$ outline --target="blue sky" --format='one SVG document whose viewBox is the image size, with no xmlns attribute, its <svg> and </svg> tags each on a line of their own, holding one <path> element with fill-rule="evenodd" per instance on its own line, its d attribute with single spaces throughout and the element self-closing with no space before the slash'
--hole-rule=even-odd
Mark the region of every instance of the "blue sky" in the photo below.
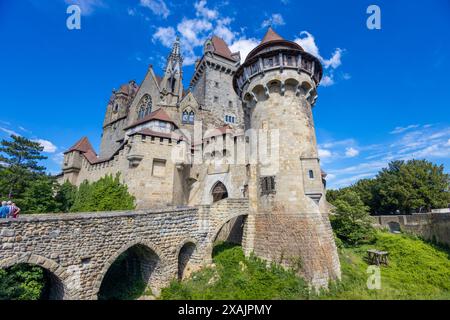
<svg viewBox="0 0 450 320">
<path fill-rule="evenodd" d="M 450 2 L 446 0 L 420 1 L 367 1 L 361 0 L 331 1 L 257 0 L 239 1 L 99 0 L 2 0 L 0 4 L 0 111 L 0 139 L 13 132 L 40 141 L 44 146 L 49 159 L 44 163 L 53 174 L 59 171 L 62 152 L 85 134 L 98 149 L 104 112 L 112 90 L 131 79 L 142 80 L 150 63 L 159 73 L 176 34 L 180 35 L 185 59 L 185 86 L 189 83 L 195 58 L 200 55 L 204 39 L 213 32 L 224 38 L 234 50 L 241 50 L 244 55 L 261 39 L 270 24 L 285 38 L 299 42 L 306 49 L 320 58 L 325 67 L 325 75 L 314 110 L 314 114 L 322 165 L 328 175 L 330 188 L 348 185 L 358 179 L 372 176 L 390 161 L 396 159 L 424 158 L 445 166 L 448 173 L 450 166 Z M 81 30 L 68 30 L 66 26 L 66 8 L 74 2 L 82 8 Z M 377 4 L 381 10 L 381 30 L 369 30 L 366 26 L 367 6 Z"/>
</svg>

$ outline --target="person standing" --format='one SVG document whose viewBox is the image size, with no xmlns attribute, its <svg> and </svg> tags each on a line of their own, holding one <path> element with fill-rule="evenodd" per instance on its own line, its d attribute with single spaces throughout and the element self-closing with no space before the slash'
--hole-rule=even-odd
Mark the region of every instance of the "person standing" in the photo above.
<svg viewBox="0 0 450 320">
<path fill-rule="evenodd" d="M 6 201 L 3 201 L 0 210 L 0 218 L 3 219 L 8 218 L 10 211 L 10 207 L 8 206 Z"/>
<path fill-rule="evenodd" d="M 10 213 L 10 217 L 15 218 L 13 219 L 17 219 L 21 210 L 19 207 L 17 207 L 15 203 L 12 203 L 11 208 L 12 208 Z"/>
</svg>

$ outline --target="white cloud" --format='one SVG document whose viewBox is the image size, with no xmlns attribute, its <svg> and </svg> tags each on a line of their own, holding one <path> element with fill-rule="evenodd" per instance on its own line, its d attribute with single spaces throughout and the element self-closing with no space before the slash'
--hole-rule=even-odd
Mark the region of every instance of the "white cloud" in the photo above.
<svg viewBox="0 0 450 320">
<path fill-rule="evenodd" d="M 327 150 L 328 149 L 323 149 L 319 148 L 318 150 L 319 158 L 327 158 L 331 157 L 332 154 L 331 151 Z"/>
<path fill-rule="evenodd" d="M 65 3 L 69 5 L 73 5 L 74 4 L 79 6 L 81 10 L 81 14 L 84 15 L 88 15 L 92 14 L 95 10 L 97 8 L 104 7 L 106 6 L 104 1 L 102 0 L 65 0 Z"/>
<path fill-rule="evenodd" d="M 295 42 L 301 46 L 306 52 L 310 53 L 320 59 L 321 59 L 321 57 L 319 53 L 319 49 L 315 42 L 315 37 L 314 39 L 313 35 L 306 31 L 303 31 L 300 33 L 300 37 L 295 39 L 294 42 Z"/>
<path fill-rule="evenodd" d="M 359 155 L 359 151 L 356 149 L 352 147 L 348 147 L 350 148 L 346 148 L 345 155 L 348 157 L 355 157 Z"/>
<path fill-rule="evenodd" d="M 412 125 L 410 125 L 406 127 L 396 127 L 392 132 L 391 130 L 390 134 L 398 134 L 406 131 L 412 129 L 417 128 L 420 126 L 416 124 Z"/>
<path fill-rule="evenodd" d="M 172 27 L 159 27 L 155 33 L 153 35 L 153 41 L 159 40 L 165 47 L 171 47 L 176 38 L 176 33 L 174 28 Z"/>
<path fill-rule="evenodd" d="M 63 152 L 59 152 L 55 154 L 54 154 L 51 159 L 56 163 L 60 165 L 61 165 L 64 159 L 64 154 Z"/>
<path fill-rule="evenodd" d="M 324 75 L 320 83 L 322 86 L 327 87 L 332 85 L 336 82 L 334 82 L 334 78 L 333 75 Z"/>
<path fill-rule="evenodd" d="M 49 153 L 53 153 L 56 152 L 57 148 L 53 143 L 47 140 L 41 139 L 37 139 L 32 141 L 39 143 L 44 149 L 43 152 Z"/>
<path fill-rule="evenodd" d="M 262 22 L 261 26 L 262 28 L 266 28 L 270 26 L 280 26 L 285 25 L 285 22 L 282 15 L 278 13 L 274 13 L 267 19 Z"/>
<path fill-rule="evenodd" d="M 181 47 L 184 58 L 184 64 L 189 65 L 194 64 L 198 57 L 195 52 L 197 48 L 202 48 L 206 40 L 211 34 L 215 34 L 223 39 L 229 44 L 236 40 L 239 33 L 232 30 L 230 26 L 232 19 L 228 17 L 221 16 L 218 10 L 209 8 L 206 0 L 202 0 L 194 3 L 195 13 L 195 17 L 191 18 L 185 17 L 177 24 L 176 28 L 170 27 L 158 27 L 152 38 L 154 41 L 158 41 L 165 46 L 169 48 L 171 47 L 178 31 L 180 37 Z"/>
<path fill-rule="evenodd" d="M 374 176 L 383 168 L 387 167 L 390 161 L 399 160 L 424 159 L 435 162 L 437 159 L 450 159 L 450 126 L 445 127 L 434 125 L 412 125 L 405 127 L 400 127 L 396 128 L 397 133 L 394 137 L 394 140 L 389 143 L 383 143 L 372 145 L 356 147 L 356 141 L 349 139 L 324 143 L 319 145 L 319 148 L 329 150 L 333 156 L 333 162 L 327 161 L 323 162 L 325 171 L 335 175 L 336 179 L 329 186 L 333 188 L 342 187 L 357 181 L 359 179 Z M 365 162 L 358 162 L 356 156 L 363 152 L 367 153 L 364 155 Z M 346 157 L 341 157 L 344 153 Z M 343 160 L 340 164 L 338 160 Z"/>
<path fill-rule="evenodd" d="M 170 11 L 167 6 L 165 2 L 162 0 L 140 0 L 140 5 L 144 7 L 148 8 L 156 15 L 163 17 L 164 19 L 168 17 L 170 13 Z"/>
<path fill-rule="evenodd" d="M 258 45 L 260 41 L 254 38 L 241 38 L 232 43 L 232 44 L 229 49 L 233 52 L 237 52 L 239 51 L 241 55 L 241 61 L 245 61 L 246 58 L 249 53 Z"/>
<path fill-rule="evenodd" d="M 335 83 L 333 71 L 342 65 L 342 54 L 344 50 L 340 48 L 336 48 L 334 52 L 331 57 L 327 59 L 321 56 L 320 52 L 313 35 L 307 31 L 301 31 L 299 37 L 293 41 L 298 44 L 307 52 L 313 55 L 319 59 L 323 65 L 325 69 L 331 70 L 329 72 L 324 74 L 321 85 L 325 86 L 330 86 Z"/>
<path fill-rule="evenodd" d="M 133 16 L 137 15 L 136 14 L 136 10 L 132 8 L 128 8 L 127 11 L 128 15 Z"/>
<path fill-rule="evenodd" d="M 21 136 L 20 134 L 14 131 L 7 128 L 1 127 L 0 126 L 0 131 L 2 131 L 6 133 L 11 136 L 11 135 L 20 136 Z"/>
<path fill-rule="evenodd" d="M 334 69 L 338 68 L 342 63 L 341 61 L 342 53 L 343 50 L 339 48 L 336 48 L 335 51 L 330 59 L 324 59 L 323 61 L 325 68 L 329 68 L 330 67 Z"/>
<path fill-rule="evenodd" d="M 194 6 L 196 10 L 196 16 L 199 17 L 203 17 L 209 20 L 211 20 L 216 19 L 219 15 L 218 11 L 217 10 L 213 10 L 206 7 L 207 2 L 206 0 L 202 0 L 194 4 Z"/>
</svg>

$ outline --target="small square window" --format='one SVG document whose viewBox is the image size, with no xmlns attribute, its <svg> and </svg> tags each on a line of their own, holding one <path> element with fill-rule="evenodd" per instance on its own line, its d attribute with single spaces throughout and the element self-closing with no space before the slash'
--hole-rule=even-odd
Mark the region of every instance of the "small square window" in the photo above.
<svg viewBox="0 0 450 320">
<path fill-rule="evenodd" d="M 215 82 L 214 85 L 216 88 L 219 88 L 219 82 Z"/>
<path fill-rule="evenodd" d="M 228 102 L 229 107 L 233 107 L 233 102 L 231 101 Z"/>
<path fill-rule="evenodd" d="M 216 104 L 219 100 L 220 99 L 216 96 L 214 96 L 214 101 Z"/>
<path fill-rule="evenodd" d="M 261 177 L 260 181 L 261 193 L 263 195 L 275 194 L 276 193 L 275 188 L 275 176 L 268 176 L 266 177 Z"/>
</svg>

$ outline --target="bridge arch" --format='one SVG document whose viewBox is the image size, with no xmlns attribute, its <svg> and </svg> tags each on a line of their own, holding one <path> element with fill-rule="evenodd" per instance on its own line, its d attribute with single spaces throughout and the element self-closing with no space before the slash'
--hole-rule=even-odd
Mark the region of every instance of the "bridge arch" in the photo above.
<svg viewBox="0 0 450 320">
<path fill-rule="evenodd" d="M 198 242 L 193 239 L 186 239 L 179 245 L 176 252 L 177 262 L 177 269 L 178 273 L 177 274 L 178 280 L 182 280 L 184 277 L 189 275 L 193 271 L 193 267 L 198 263 Z"/>
<path fill-rule="evenodd" d="M 215 243 L 221 231 L 226 227 L 231 228 L 226 232 L 230 234 L 241 232 L 240 239 L 234 239 L 230 242 L 242 244 L 242 239 L 248 214 L 248 213 L 237 213 L 227 216 L 226 218 L 221 220 L 215 227 L 212 232 L 208 236 L 208 246 L 206 250 L 206 257 L 211 258 L 212 256 Z M 240 228 L 242 230 L 236 230 Z"/>
<path fill-rule="evenodd" d="M 124 245 L 109 258 L 105 263 L 94 284 L 92 299 L 98 299 L 101 292 L 105 284 L 105 280 L 108 281 L 108 277 L 113 269 L 115 262 L 120 260 L 121 256 L 127 253 L 130 254 L 132 263 L 130 272 L 131 272 L 136 276 L 140 277 L 143 282 L 153 290 L 159 290 L 162 279 L 163 268 L 166 264 L 166 259 L 162 252 L 152 243 L 142 239 L 139 239 L 129 242 Z"/>
<path fill-rule="evenodd" d="M 59 264 L 52 260 L 42 256 L 34 254 L 27 254 L 29 255 L 16 256 L 6 259 L 0 260 L 0 269 L 7 269 L 14 266 L 23 264 L 28 265 L 32 265 L 41 267 L 44 271 L 46 275 L 49 280 L 49 292 L 48 296 L 49 300 L 68 300 L 72 299 L 71 295 L 67 286 L 65 282 L 68 276 L 67 270 L 59 265 Z"/>
</svg>

